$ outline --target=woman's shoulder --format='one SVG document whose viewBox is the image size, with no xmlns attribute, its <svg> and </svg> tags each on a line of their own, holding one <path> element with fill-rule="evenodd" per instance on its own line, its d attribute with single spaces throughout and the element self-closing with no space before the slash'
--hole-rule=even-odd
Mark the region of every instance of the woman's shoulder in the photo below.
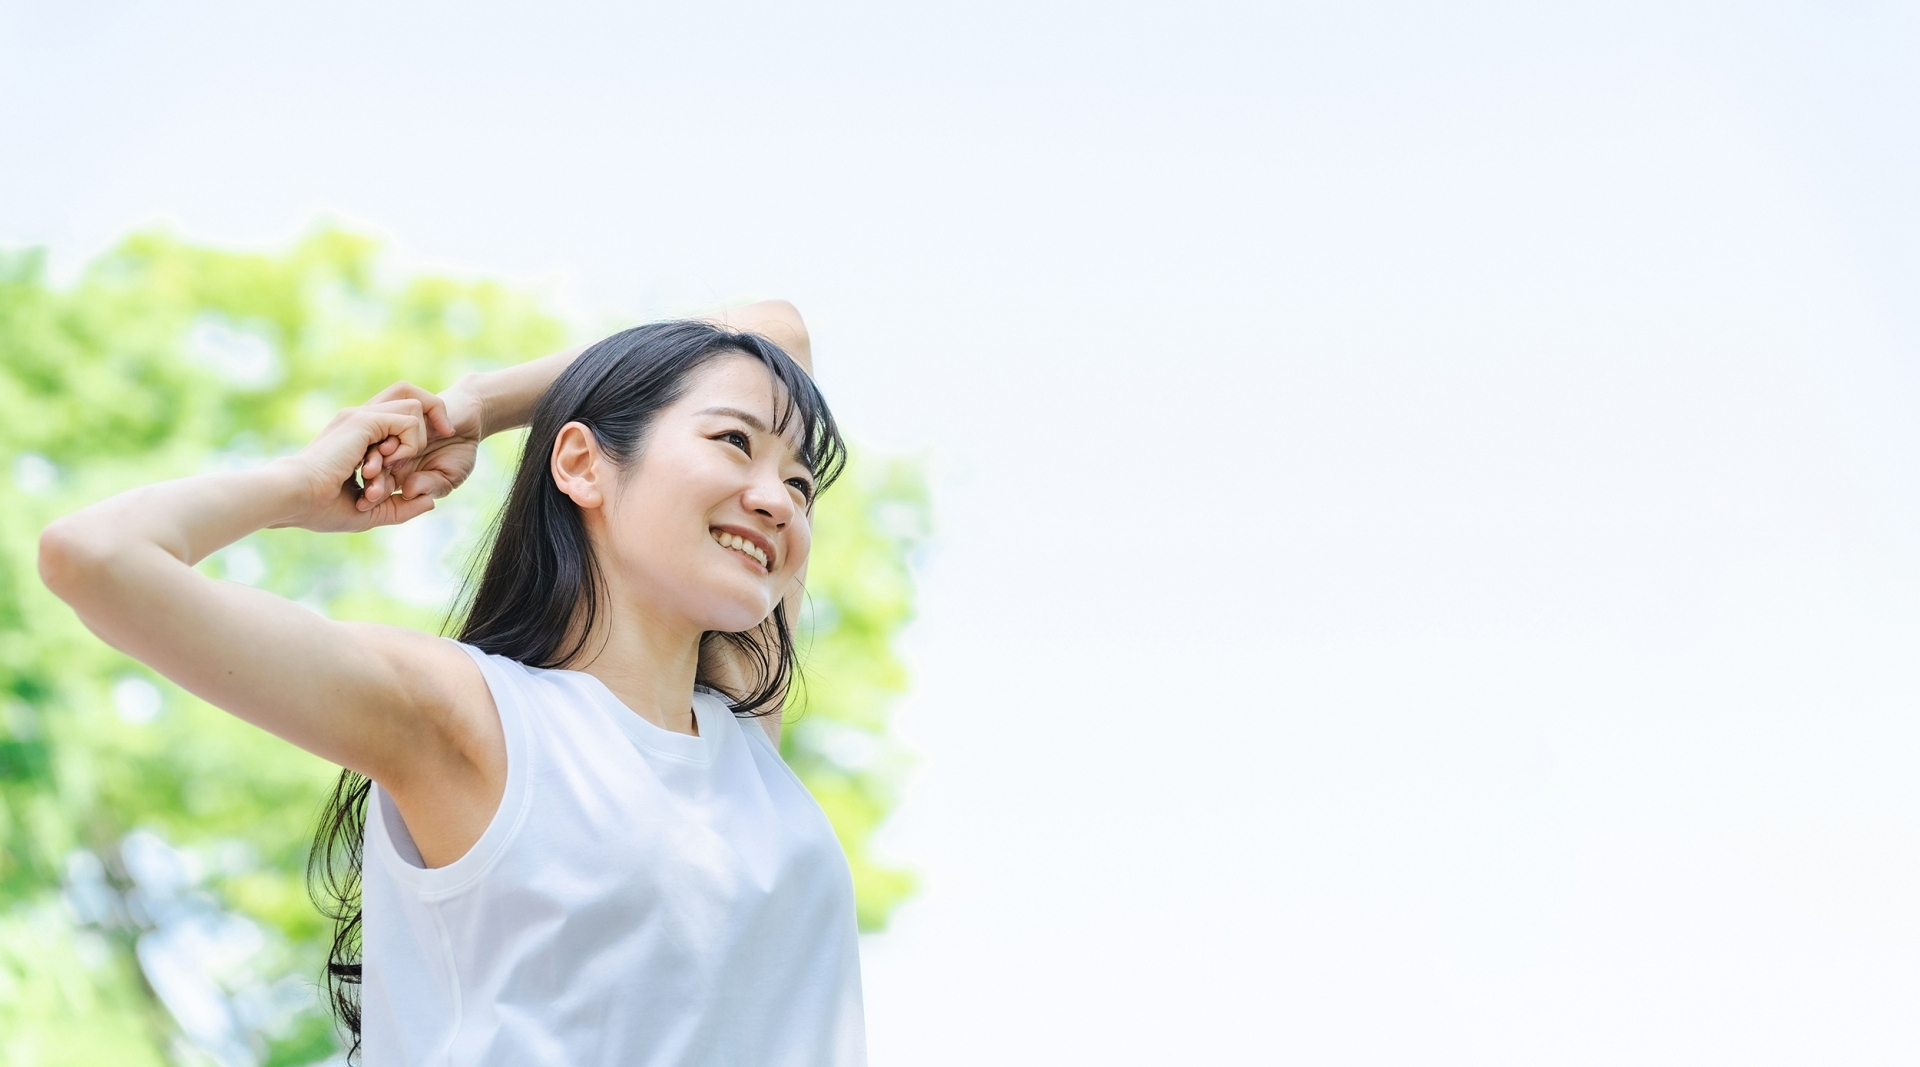
<svg viewBox="0 0 1920 1067">
<path fill-rule="evenodd" d="M 524 711 L 537 708 L 546 719 L 569 710 L 586 710 L 593 702 L 592 693 L 581 683 L 581 672 L 536 667 L 507 655 L 488 651 L 483 647 L 449 638 L 440 639 L 445 649 L 462 660 L 466 669 L 480 682 L 491 698 L 486 709 L 490 716 L 509 723 L 526 718 Z"/>
<path fill-rule="evenodd" d="M 585 671 L 534 666 L 504 654 L 490 652 L 479 646 L 448 640 L 449 647 L 460 650 L 477 668 L 492 696 L 498 717 L 506 722 L 528 721 L 527 729 L 537 732 L 575 732 L 606 717 L 607 702 L 616 700 L 595 676 Z"/>
<path fill-rule="evenodd" d="M 695 701 L 707 701 L 716 713 L 723 713 L 736 722 L 742 734 L 766 745 L 775 756 L 779 757 L 781 717 L 779 712 L 768 714 L 738 710 L 734 700 L 721 690 L 704 685 L 695 685 Z"/>
</svg>

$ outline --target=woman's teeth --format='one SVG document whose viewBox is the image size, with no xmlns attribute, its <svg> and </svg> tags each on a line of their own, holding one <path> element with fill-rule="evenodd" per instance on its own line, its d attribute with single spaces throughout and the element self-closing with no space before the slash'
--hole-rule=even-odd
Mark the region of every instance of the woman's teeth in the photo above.
<svg viewBox="0 0 1920 1067">
<path fill-rule="evenodd" d="M 742 552 L 759 562 L 763 568 L 768 566 L 766 555 L 759 547 L 752 542 L 732 534 L 717 530 L 712 532 L 716 541 L 723 546 Z"/>
</svg>

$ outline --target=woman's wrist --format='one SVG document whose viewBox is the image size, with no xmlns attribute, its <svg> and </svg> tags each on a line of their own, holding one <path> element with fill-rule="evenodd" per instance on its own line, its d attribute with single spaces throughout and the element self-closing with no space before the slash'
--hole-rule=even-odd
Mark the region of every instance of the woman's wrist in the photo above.
<svg viewBox="0 0 1920 1067">
<path fill-rule="evenodd" d="M 439 394 L 447 407 L 447 414 L 457 434 L 471 437 L 477 441 L 509 427 L 500 425 L 500 418 L 489 407 L 484 373 L 465 374 Z"/>
<path fill-rule="evenodd" d="M 325 475 L 299 454 L 281 457 L 243 474 L 245 490 L 258 507 L 251 517 L 258 519 L 255 529 L 303 526 L 317 503 L 338 489 L 327 483 Z"/>
<path fill-rule="evenodd" d="M 559 375 L 588 346 L 582 345 L 525 363 L 491 371 L 471 373 L 460 378 L 443 395 L 461 433 L 473 432 L 477 438 L 525 426 L 540 398 Z M 454 398 L 470 404 L 474 423 L 470 426 L 460 424 L 460 415 L 452 410 Z"/>
</svg>

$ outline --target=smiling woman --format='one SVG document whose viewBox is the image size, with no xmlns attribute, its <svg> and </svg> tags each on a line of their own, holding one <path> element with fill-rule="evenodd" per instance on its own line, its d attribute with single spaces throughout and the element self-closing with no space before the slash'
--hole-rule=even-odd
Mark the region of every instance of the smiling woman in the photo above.
<svg viewBox="0 0 1920 1067">
<path fill-rule="evenodd" d="M 50 526 L 42 538 L 42 576 L 99 635 L 218 705 L 344 767 L 312 862 L 339 929 L 329 970 L 336 1009 L 369 1063 L 862 1063 L 864 1045 L 853 897 L 846 861 L 824 816 L 777 751 L 778 716 L 794 666 L 790 620 L 811 546 L 812 503 L 837 475 L 845 453 L 831 415 L 803 366 L 765 335 L 779 335 L 805 359 L 805 334 L 790 306 L 769 303 L 711 322 L 656 323 L 510 370 L 468 377 L 439 397 L 402 383 L 340 416 L 303 452 L 259 470 L 163 483 L 113 498 Z M 353 530 L 416 517 L 466 477 L 479 438 L 530 420 L 529 438 L 456 643 L 393 627 L 333 622 L 258 590 L 210 581 L 191 564 L 264 525 Z"/>
</svg>

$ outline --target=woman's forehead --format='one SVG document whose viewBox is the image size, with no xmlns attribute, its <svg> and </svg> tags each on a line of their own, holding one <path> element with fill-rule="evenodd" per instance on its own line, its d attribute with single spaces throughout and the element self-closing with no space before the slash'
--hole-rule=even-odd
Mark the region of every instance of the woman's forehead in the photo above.
<svg viewBox="0 0 1920 1067">
<path fill-rule="evenodd" d="M 753 413 L 769 427 L 784 420 L 780 417 L 789 403 L 785 390 L 765 365 L 750 357 L 736 356 L 719 360 L 700 369 L 691 379 L 678 405 L 688 410 L 697 411 L 717 405 Z"/>
</svg>

